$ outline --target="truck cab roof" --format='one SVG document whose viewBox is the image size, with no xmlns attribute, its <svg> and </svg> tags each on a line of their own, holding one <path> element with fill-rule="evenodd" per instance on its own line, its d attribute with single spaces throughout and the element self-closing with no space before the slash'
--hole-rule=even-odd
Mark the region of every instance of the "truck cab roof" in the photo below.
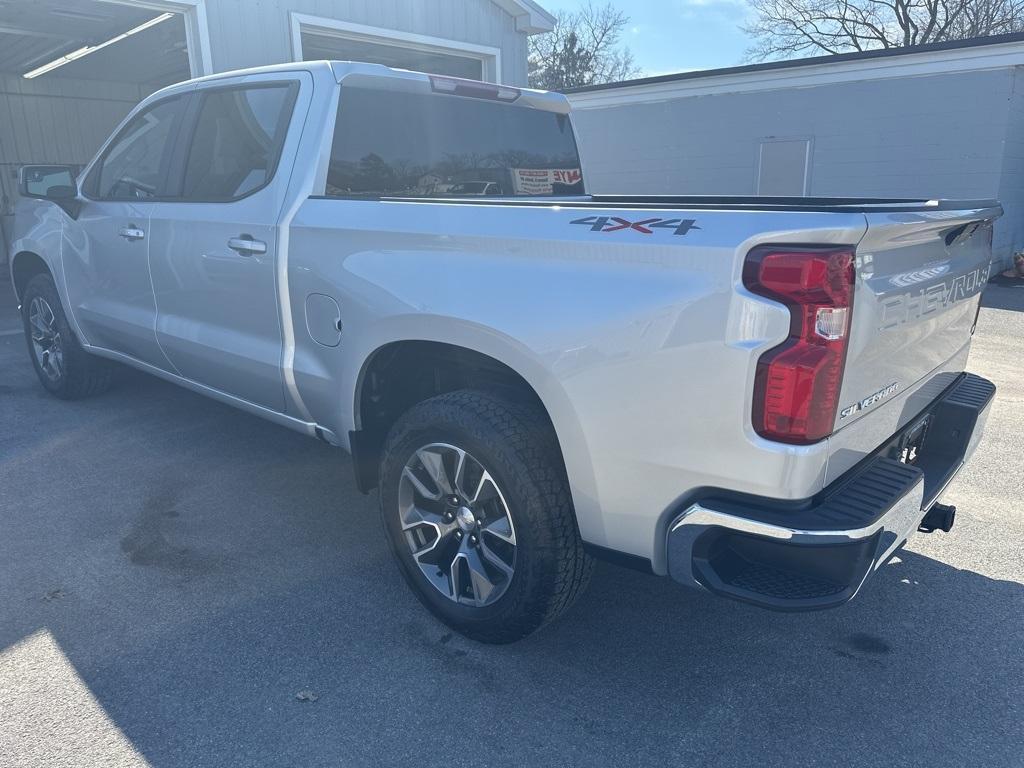
<svg viewBox="0 0 1024 768">
<path fill-rule="evenodd" d="M 571 109 L 568 99 L 563 94 L 493 83 L 489 83 L 388 67 L 383 65 L 361 62 L 330 60 L 318 60 L 277 64 L 216 73 L 175 84 L 157 92 L 161 96 L 186 88 L 231 78 L 301 71 L 328 73 L 336 82 L 341 83 L 350 78 L 380 80 L 373 85 L 384 88 L 390 87 L 399 90 L 434 90 L 437 83 L 456 83 L 462 86 L 457 93 L 453 88 L 450 95 L 490 97 L 489 92 L 501 91 L 509 93 L 509 100 L 520 105 L 568 115 Z"/>
</svg>

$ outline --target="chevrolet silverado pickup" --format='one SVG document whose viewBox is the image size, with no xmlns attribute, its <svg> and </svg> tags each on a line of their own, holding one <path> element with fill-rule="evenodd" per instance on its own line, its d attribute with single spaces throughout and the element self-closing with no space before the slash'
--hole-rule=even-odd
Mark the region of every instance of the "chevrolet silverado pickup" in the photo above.
<svg viewBox="0 0 1024 768">
<path fill-rule="evenodd" d="M 361 490 L 378 490 L 384 532 L 403 576 L 423 604 L 451 627 L 483 642 L 512 642 L 538 629 L 570 606 L 587 583 L 594 557 L 603 557 L 719 595 L 783 611 L 842 605 L 918 530 L 950 529 L 955 511 L 939 499 L 978 443 L 996 389 L 965 369 L 990 264 L 993 222 L 1002 212 L 993 201 L 588 196 L 567 102 L 559 95 L 346 62 L 307 62 L 204 77 L 160 90 L 134 109 L 80 175 L 60 166 L 24 167 L 10 263 L 30 356 L 42 386 L 61 399 L 95 395 L 108 387 L 116 362 L 132 366 L 349 451 Z"/>
</svg>

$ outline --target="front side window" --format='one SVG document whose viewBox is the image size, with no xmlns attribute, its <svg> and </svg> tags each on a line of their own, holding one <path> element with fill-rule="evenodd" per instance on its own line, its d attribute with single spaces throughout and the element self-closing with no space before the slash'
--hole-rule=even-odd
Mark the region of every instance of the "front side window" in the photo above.
<svg viewBox="0 0 1024 768">
<path fill-rule="evenodd" d="M 291 114 L 295 88 L 288 84 L 212 90 L 203 94 L 197 122 L 190 142 L 183 183 L 182 196 L 185 200 L 202 201 L 225 201 L 239 199 L 265 186 L 271 179 L 277 166 Z"/>
<path fill-rule="evenodd" d="M 109 200 L 144 200 L 158 196 L 164 179 L 166 159 L 182 105 L 181 97 L 173 97 L 142 111 L 129 122 L 104 154 L 87 187 L 97 198 Z"/>
<path fill-rule="evenodd" d="M 525 106 L 443 94 L 420 94 L 343 85 L 331 154 L 326 193 L 330 196 L 357 197 L 403 196 L 414 197 L 546 196 L 583 194 L 583 185 L 579 156 L 568 116 Z"/>
</svg>

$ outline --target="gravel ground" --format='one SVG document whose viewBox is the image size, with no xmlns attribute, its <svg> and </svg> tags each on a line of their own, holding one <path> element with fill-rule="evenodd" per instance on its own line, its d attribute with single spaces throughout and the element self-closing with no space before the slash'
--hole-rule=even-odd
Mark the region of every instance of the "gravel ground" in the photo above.
<svg viewBox="0 0 1024 768">
<path fill-rule="evenodd" d="M 953 533 L 917 537 L 848 607 L 804 615 L 774 614 L 684 590 L 667 581 L 600 564 L 589 592 L 564 620 L 520 644 L 495 649 L 466 641 L 432 619 L 407 590 L 389 558 L 376 516 L 376 498 L 357 494 L 345 454 L 152 378 L 127 372 L 114 392 L 92 400 L 66 404 L 44 395 L 30 368 L 8 285 L 0 283 L 0 762 L 1 766 L 514 765 L 779 765 L 1024 766 L 1024 467 L 1024 289 L 990 288 L 970 366 L 1001 387 L 984 444 L 946 497 L 961 510 Z"/>
</svg>

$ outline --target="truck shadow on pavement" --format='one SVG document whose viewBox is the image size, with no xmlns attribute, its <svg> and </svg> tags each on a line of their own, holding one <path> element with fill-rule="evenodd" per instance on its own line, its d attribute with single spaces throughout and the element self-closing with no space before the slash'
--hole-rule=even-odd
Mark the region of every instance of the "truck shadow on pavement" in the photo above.
<svg viewBox="0 0 1024 768">
<path fill-rule="evenodd" d="M 1014 283 L 991 284 L 987 286 L 983 295 L 982 306 L 988 308 L 1015 311 L 1024 311 L 1024 280 L 1019 280 Z"/>
<path fill-rule="evenodd" d="M 912 552 L 883 568 L 856 601 L 834 612 L 779 615 L 684 590 L 668 581 L 600 564 L 588 593 L 564 619 L 518 645 L 491 648 L 465 640 L 431 618 L 407 589 L 391 561 L 377 518 L 376 499 L 355 492 L 347 459 L 340 452 L 141 375 L 127 374 L 118 390 L 86 404 L 40 403 L 33 383 L 0 344 L 0 384 L 8 385 L 3 434 L 31 431 L 0 455 L 4 535 L 0 539 L 0 691 L 0 712 L 18 726 L 16 747 L 54 758 L 76 753 L 75 739 L 102 739 L 112 727 L 152 766 L 206 765 L 769 764 L 1020 765 L 1024 661 L 1021 649 L 1024 586 L 988 578 Z M 53 673 L 30 659 L 39 632 L 51 636 L 104 717 L 68 708 L 24 680 Z M 34 727 L 58 713 L 62 727 Z"/>
</svg>

